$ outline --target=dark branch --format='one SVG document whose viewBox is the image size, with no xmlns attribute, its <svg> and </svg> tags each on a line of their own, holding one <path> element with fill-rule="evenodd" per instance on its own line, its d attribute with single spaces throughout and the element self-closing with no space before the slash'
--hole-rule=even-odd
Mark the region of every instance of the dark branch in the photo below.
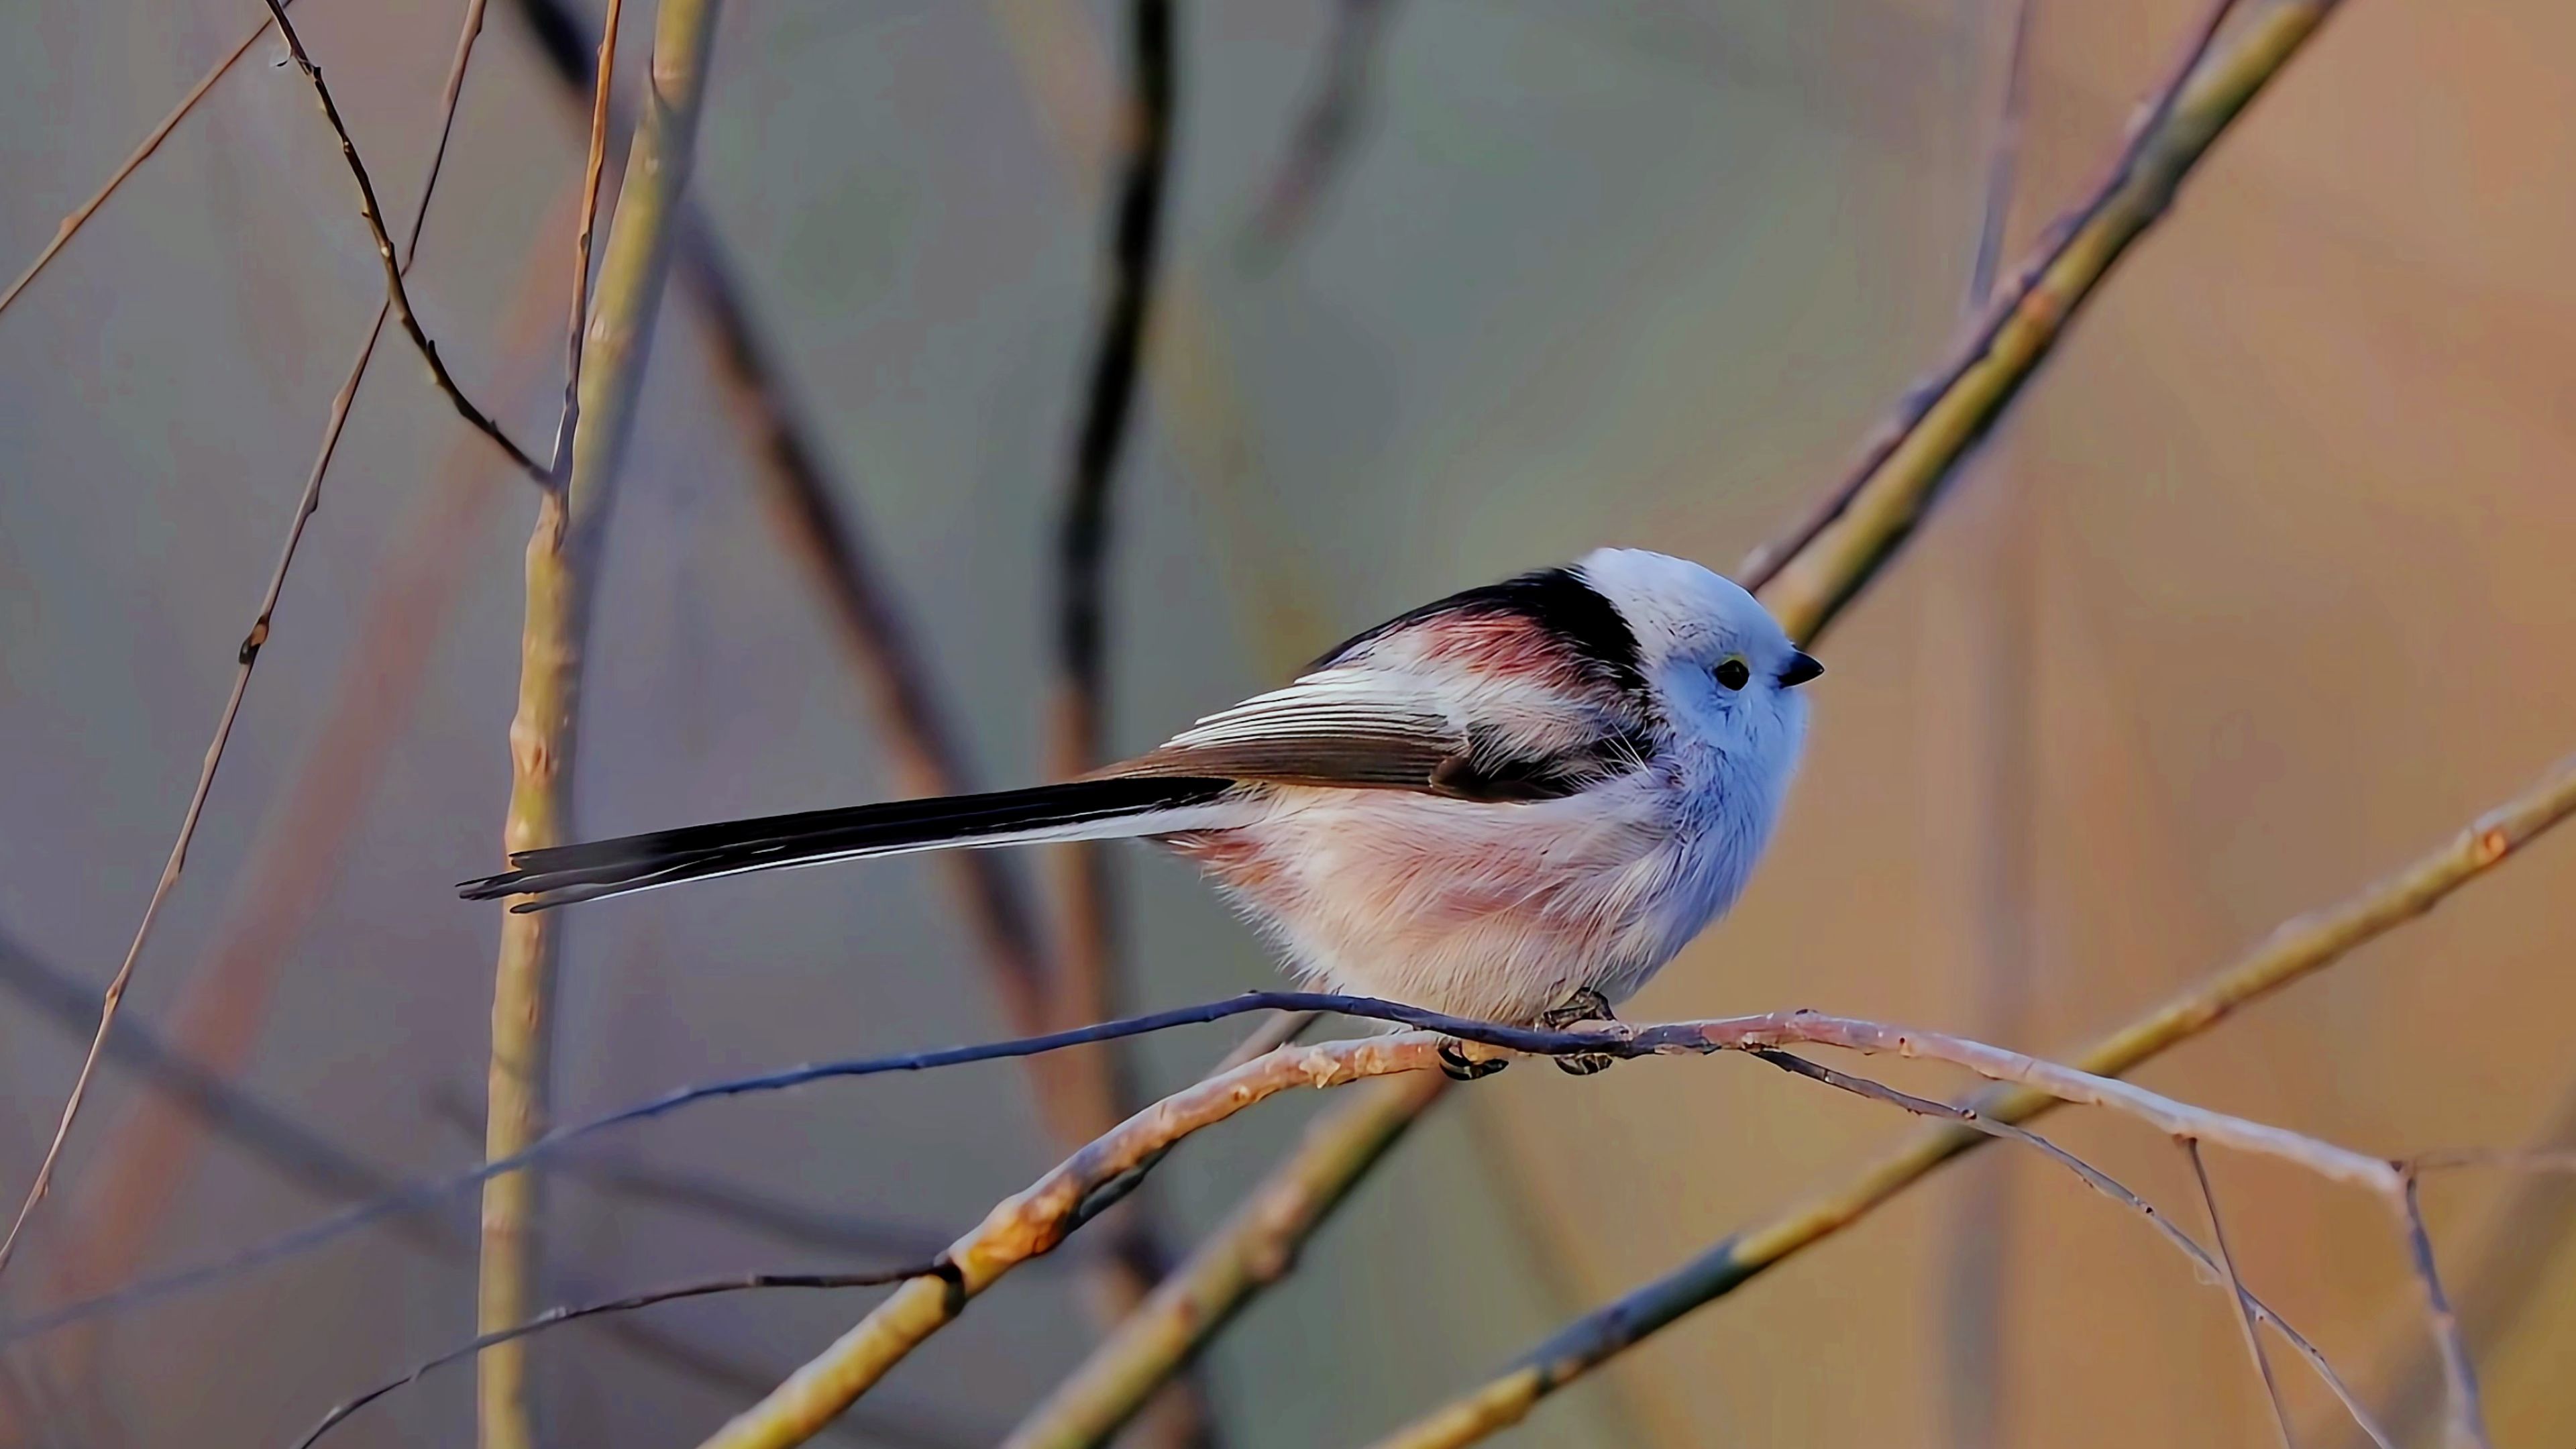
<svg viewBox="0 0 2576 1449">
<path fill-rule="evenodd" d="M 438 1354 L 332 1408 L 298 1443 L 295 1449 L 309 1449 L 338 1425 L 365 1406 L 439 1368 L 473 1356 L 484 1349 L 589 1317 L 627 1312 L 683 1299 L 762 1289 L 835 1289 L 885 1285 L 936 1271 L 936 1264 L 858 1273 L 818 1274 L 754 1273 L 704 1280 L 587 1304 L 558 1306 L 514 1326 L 479 1335 L 454 1349 Z"/>
<path fill-rule="evenodd" d="M 373 183 L 318 67 L 309 57 L 280 0 L 265 1 L 296 65 L 308 79 L 359 188 L 363 215 L 374 239 L 386 277 L 387 295 L 397 319 L 425 360 L 436 384 L 466 421 L 493 440 L 518 467 L 542 486 L 550 486 L 550 475 L 464 394 L 413 311 L 404 278 L 404 267 L 388 231 Z"/>
<path fill-rule="evenodd" d="M 1260 992 L 1034 1036 L 920 1052 L 813 1064 L 685 1088 L 589 1121 L 558 1128 L 520 1152 L 475 1165 L 449 1176 L 413 1183 L 211 1263 L 173 1273 L 0 1326 L 0 1344 L 41 1335 L 81 1321 L 161 1301 L 306 1252 L 377 1221 L 424 1210 L 495 1175 L 519 1170 L 611 1129 L 661 1117 L 709 1101 L 785 1090 L 819 1081 L 925 1070 L 1029 1056 L 1264 1011 L 1321 1011 L 1392 1022 L 1510 1051 L 1549 1055 L 1599 1051 L 1623 1058 L 1708 1049 L 1706 1040 L 1687 1024 L 1618 1033 L 1551 1031 L 1465 1019 L 1374 998 L 1303 992 Z"/>
</svg>

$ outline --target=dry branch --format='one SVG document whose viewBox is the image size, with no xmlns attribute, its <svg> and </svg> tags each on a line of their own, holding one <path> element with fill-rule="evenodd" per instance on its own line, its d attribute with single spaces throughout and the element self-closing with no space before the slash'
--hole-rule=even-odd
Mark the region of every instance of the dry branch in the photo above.
<svg viewBox="0 0 2576 1449">
<path fill-rule="evenodd" d="M 737 1292 L 778 1289 L 836 1289 L 884 1285 L 918 1275 L 925 1269 L 905 1268 L 881 1271 L 845 1273 L 747 1273 L 697 1281 L 584 1304 L 555 1306 L 523 1322 L 480 1334 L 456 1348 L 422 1361 L 412 1368 L 333 1407 L 295 1447 L 308 1449 L 361 1408 L 441 1367 L 552 1328 L 586 1318 L 623 1313 L 670 1302 Z"/>
<path fill-rule="evenodd" d="M 591 77 L 592 100 L 582 195 L 574 245 L 573 282 L 566 333 L 567 358 L 563 393 L 550 458 L 550 481 L 560 487 L 570 463 L 570 452 L 579 417 L 579 382 L 587 323 L 594 233 L 606 159 L 616 52 L 622 17 L 622 0 L 608 0 Z"/>
<path fill-rule="evenodd" d="M 2197 1140 L 2185 1137 L 2180 1140 L 2188 1158 L 2210 1223 L 2212 1236 L 2231 1296 L 2238 1301 L 2237 1317 L 2251 1359 L 2261 1382 L 2283 1449 L 2295 1449 L 2295 1440 L 2286 1408 L 2258 1334 L 2252 1310 L 2244 1304 L 2245 1290 L 2224 1228 L 2216 1196 Z"/>
<path fill-rule="evenodd" d="M 1175 7 L 1171 0 L 1127 0 L 1126 94 L 1106 248 L 1106 279 L 1067 476 L 1059 536 L 1056 671 L 1046 742 L 1051 773 L 1070 779 L 1105 758 L 1107 593 L 1113 492 L 1131 429 L 1163 241 L 1176 95 Z M 1054 849 L 1060 918 L 1048 1020 L 1058 1027 L 1106 1018 L 1115 1010 L 1118 937 L 1110 856 L 1099 843 L 1072 843 Z M 1062 1090 L 1046 1092 L 1042 1110 L 1067 1147 L 1096 1138 L 1132 1109 L 1134 1096 L 1117 1052 L 1105 1045 L 1067 1054 L 1055 1067 Z M 1112 1327 L 1140 1305 L 1169 1261 L 1143 1204 L 1130 1204 L 1117 1218 L 1092 1283 L 1095 1316 Z M 1194 1385 L 1183 1382 L 1167 1393 L 1152 1425 L 1151 1441 L 1174 1449 L 1213 1442 L 1207 1411 Z"/>
<path fill-rule="evenodd" d="M 1811 1199 L 1763 1225 L 1732 1235 L 1697 1260 L 1573 1322 L 1501 1374 L 1383 1441 L 1379 1449 L 1429 1449 L 1472 1443 L 1520 1419 L 1539 1401 L 1688 1312 L 1731 1291 L 1787 1257 L 1851 1224 L 1983 1138 L 1963 1128 L 1929 1130 L 1843 1186 Z M 2212 1027 L 2245 1005 L 2329 964 L 2422 913 L 2576 810 L 2576 760 L 2569 760 L 2436 851 L 2336 907 L 2288 922 L 2240 961 L 2092 1045 L 2073 1060 L 2085 1071 L 2114 1077 Z M 1974 1106 L 1986 1118 L 2017 1124 L 2055 1104 L 2039 1091 L 2021 1089 L 1983 1094 Z"/>
<path fill-rule="evenodd" d="M 1395 6 L 1395 0 L 1336 0 L 1322 64 L 1293 127 L 1285 152 L 1277 163 L 1241 238 L 1240 252 L 1253 265 L 1267 264 L 1287 248 L 1310 222 L 1332 184 L 1348 166 L 1353 145 L 1367 114 L 1371 82 Z"/>
<path fill-rule="evenodd" d="M 2194 1263 L 2204 1281 L 2229 1287 L 2241 1313 L 2271 1326 L 2303 1356 L 2342 1405 L 2359 1431 L 2380 1449 L 2395 1449 L 2394 1441 L 2372 1417 L 2318 1348 L 2252 1293 L 2201 1246 L 2147 1202 L 2097 1168 L 2048 1139 L 2023 1128 L 1991 1119 L 1959 1105 L 1912 1096 L 1868 1079 L 1830 1069 L 1785 1052 L 1758 1048 L 1752 1054 L 1773 1065 L 1928 1117 L 1955 1122 L 1990 1136 L 2026 1145 L 2065 1167 L 2094 1191 L 2142 1216 L 2169 1242 Z"/>
<path fill-rule="evenodd" d="M 273 21 L 266 16 L 199 80 L 85 203 L 66 216 L 42 251 L 0 297 L 0 312 L 12 304 L 114 194 L 147 160 L 213 88 L 265 34 Z"/>
<path fill-rule="evenodd" d="M 1749 558 L 1738 572 L 1794 637 L 1811 644 L 1903 545 L 1948 478 L 2051 354 L 2072 315 L 2084 305 L 2129 246 L 2160 217 L 2191 167 L 2330 12 L 2335 0 L 2275 0 L 2221 46 L 2211 25 L 2189 53 L 2198 60 L 2157 93 L 2106 187 L 2060 226 L 1996 298 L 1993 322 L 1978 331 L 1959 355 L 1904 401 L 1857 471 L 1805 522 Z M 1353 1141 L 1379 1129 L 1362 1104 L 1334 1110 Z M 1499 1395 L 1512 1423 L 1546 1390 Z M 1129 1352 L 1114 1337 L 1102 1354 Z"/>
<path fill-rule="evenodd" d="M 152 1094 L 269 1173 L 325 1200 L 366 1200 L 401 1191 L 397 1177 L 325 1136 L 287 1110 L 234 1084 L 227 1072 L 129 1019 L 108 1040 L 104 1061 L 133 1073 Z M 776 1381 L 775 1373 L 725 1359 L 702 1347 L 639 1322 L 617 1321 L 605 1329 L 612 1341 L 640 1358 L 663 1365 L 720 1392 L 737 1395 L 758 1394 Z M 30 954 L 0 932 L 0 987 L 64 1032 L 85 1034 L 91 1024 L 89 988 Z M 445 1219 L 396 1218 L 387 1227 L 414 1249 L 441 1262 L 466 1263 L 472 1257 L 472 1241 Z M 853 1426 L 881 1438 L 907 1437 L 906 1425 L 887 1418 Z M 947 1444 L 929 1433 L 911 1432 L 924 1449 Z M 587 1291 L 575 1282 L 569 1292 Z"/>
<path fill-rule="evenodd" d="M 387 315 L 382 306 L 331 404 L 323 437 L 256 616 L 237 651 L 236 674 L 173 845 L 128 950 L 102 1001 L 97 1030 L 27 1195 L 0 1247 L 0 1270 L 4 1270 L 32 1211 L 45 1195 L 141 953 L 164 900 L 177 881 L 229 739 L 306 524 L 319 504 L 321 488 Z M 442 170 L 461 86 L 481 27 L 485 0 L 470 0 L 442 95 L 438 135 L 401 261 L 397 261 L 377 210 L 373 189 L 344 130 L 339 130 L 344 152 L 360 181 L 369 220 L 385 256 L 389 279 L 388 308 L 400 294 L 401 278 L 417 245 Z M 336 131 L 338 116 L 284 14 L 285 0 L 268 0 L 272 16 L 191 91 L 85 209 L 66 220 L 55 241 L 7 295 L 13 297 L 177 124 L 272 22 L 277 25 L 310 78 Z"/>
<path fill-rule="evenodd" d="M 474 541 L 483 537 L 502 484 L 484 440 L 455 435 L 427 496 L 403 524 L 366 605 L 330 702 L 236 880 L 225 916 L 166 1017 L 174 1045 L 224 1078 L 237 1075 L 256 1045 L 279 971 L 336 879 L 314 862 L 341 860 L 417 694 Z M 185 1200 L 178 1189 L 197 1162 L 198 1124 L 164 1096 L 140 1101 L 102 1140 L 97 1165 L 70 1207 L 73 1236 L 63 1247 L 53 1285 L 57 1302 L 87 1296 L 129 1277 L 171 1213 Z M 555 276 L 532 249 L 510 308 L 512 332 L 497 372 L 506 396 L 533 380 L 546 286 Z M 559 235 L 571 217 L 568 194 L 538 229 L 540 239 Z M 67 1355 L 66 1376 L 84 1382 L 81 1350 Z M 327 458 L 347 413 L 339 411 L 323 447 Z M 371 349 L 387 313 L 381 306 L 366 345 Z"/>
<path fill-rule="evenodd" d="M 414 312 L 405 281 L 405 265 L 391 238 L 370 175 L 339 112 L 320 68 L 312 61 L 279 0 L 266 0 L 273 20 L 287 44 L 292 59 L 310 83 L 325 118 L 333 130 L 360 193 L 362 215 L 369 227 L 385 274 L 388 299 L 397 320 L 427 364 L 435 384 L 464 420 L 493 440 L 520 469 L 542 485 L 548 481 L 547 473 L 467 396 L 451 374 Z M 460 44 L 460 55 L 470 52 L 473 34 L 479 31 L 485 0 L 468 0 L 468 36 Z M 462 81 L 461 63 L 452 72 L 447 114 L 452 118 L 455 89 Z M 443 155 L 446 137 L 443 131 L 439 147 Z"/>
<path fill-rule="evenodd" d="M 665 0 L 657 18 L 650 83 L 629 150 L 630 180 L 621 190 L 578 386 L 579 417 L 563 485 L 544 491 L 526 557 L 527 601 L 517 713 L 509 730 L 514 779 L 503 840 L 506 854 L 567 840 L 582 668 L 597 554 L 635 417 L 675 233 L 678 205 L 691 169 L 718 0 Z M 543 1134 L 552 983 L 562 927 L 551 915 L 504 912 L 495 981 L 486 1135 L 487 1158 L 508 1158 Z M 525 1320 L 533 1310 L 535 1183 L 530 1173 L 498 1177 L 485 1186 L 478 1327 L 492 1332 Z M 478 1359 L 478 1421 L 483 1449 L 531 1449 L 525 1346 L 510 1342 Z"/>
<path fill-rule="evenodd" d="M 952 1245 L 933 1271 L 915 1278 L 764 1400 L 706 1441 L 701 1449 L 784 1449 L 814 1434 L 923 1341 L 960 1315 L 969 1301 L 1018 1264 L 1050 1250 L 1183 1138 L 1289 1086 L 1334 1086 L 1365 1077 L 1420 1071 L 1437 1064 L 1441 1037 L 1419 1029 L 1390 1036 L 1279 1049 L 1231 1072 L 1204 1080 L 1142 1111 L 1028 1189 L 996 1207 L 981 1226 Z M 1959 1037 L 1801 1010 L 1743 1018 L 1559 1032 L 1483 1026 L 1459 1033 L 1504 1051 L 1605 1052 L 1618 1058 L 1745 1051 L 1798 1069 L 1810 1066 L 1776 1050 L 1802 1044 L 1941 1061 L 2057 1101 L 2096 1106 L 2136 1118 L 2163 1132 L 2275 1158 L 2380 1195 L 2410 1231 L 2438 1332 L 2458 1344 L 2412 1203 L 2412 1174 L 2404 1166 L 2292 1131 L 2187 1104 L 2126 1082 Z M 1902 1095 L 1823 1070 L 1803 1073 L 1883 1101 Z M 1970 1107 L 1941 1109 L 1973 1134 L 1988 1116 L 2010 1128 L 2007 1114 Z M 1416 1020 L 1421 1015 L 1391 1003 L 1368 1002 L 1364 1014 Z M 2461 1423 L 2475 1422 L 2475 1396 L 2462 1376 Z M 1330 1145 L 1310 1135 L 1306 1151 Z"/>
<path fill-rule="evenodd" d="M 1366 1087 L 1350 1111 L 1321 1117 L 1309 1126 L 1298 1148 L 1274 1168 L 1228 1219 L 1209 1235 L 1012 1434 L 1003 1449 L 1063 1449 L 1104 1443 L 1140 1410 L 1176 1367 L 1185 1364 L 1255 1294 L 1287 1275 L 1304 1242 L 1449 1084 L 1440 1073 L 1416 1073 Z"/>
<path fill-rule="evenodd" d="M 936 1272 L 909 1281 L 821 1355 L 707 1440 L 701 1449 L 763 1449 L 800 1443 L 819 1430 L 921 1342 L 961 1314 L 967 1302 L 1022 1262 L 1051 1250 L 1086 1219 L 1096 1196 L 1155 1160 L 1181 1138 L 1285 1089 L 1335 1086 L 1361 1077 L 1436 1070 L 1441 1037 L 1417 1032 L 1279 1049 L 1228 1073 L 1202 1081 L 1149 1107 L 1079 1152 L 1024 1192 L 1006 1200 L 942 1256 Z"/>
</svg>

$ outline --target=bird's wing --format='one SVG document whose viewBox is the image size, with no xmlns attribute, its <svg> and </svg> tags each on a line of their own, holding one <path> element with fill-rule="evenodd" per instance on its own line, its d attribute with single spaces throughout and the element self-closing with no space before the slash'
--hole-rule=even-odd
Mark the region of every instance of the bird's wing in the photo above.
<svg viewBox="0 0 2576 1449">
<path fill-rule="evenodd" d="M 1553 798 L 1637 765 L 1652 752 L 1650 723 L 1641 695 L 1608 678 L 1545 622 L 1520 612 L 1445 602 L 1348 644 L 1298 681 L 1209 716 L 1149 754 L 1101 772 L 1105 775 L 1222 777 L 1250 782 L 1397 789 L 1489 800 Z"/>
</svg>

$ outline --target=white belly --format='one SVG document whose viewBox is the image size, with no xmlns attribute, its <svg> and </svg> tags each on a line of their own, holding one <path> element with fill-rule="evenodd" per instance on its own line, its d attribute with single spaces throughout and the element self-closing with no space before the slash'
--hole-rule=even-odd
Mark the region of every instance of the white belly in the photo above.
<svg viewBox="0 0 2576 1449">
<path fill-rule="evenodd" d="M 1733 841 L 1672 805 L 1675 795 L 1642 774 L 1634 787 L 1598 787 L 1564 800 L 1486 803 L 1384 790 L 1280 788 L 1259 815 L 1234 828 L 1172 837 L 1169 843 L 1196 860 L 1252 917 L 1283 944 L 1299 977 L 1331 990 L 1379 996 L 1463 1016 L 1524 1023 L 1588 986 L 1615 1002 L 1634 992 L 1734 897 L 1760 841 Z"/>
</svg>

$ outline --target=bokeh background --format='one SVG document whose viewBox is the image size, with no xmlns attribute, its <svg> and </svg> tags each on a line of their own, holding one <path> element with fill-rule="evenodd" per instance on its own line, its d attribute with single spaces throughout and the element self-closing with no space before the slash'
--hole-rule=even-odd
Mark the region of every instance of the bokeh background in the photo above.
<svg viewBox="0 0 2576 1449">
<path fill-rule="evenodd" d="M 1632 1005 L 1638 1019 L 1814 1006 L 2052 1049 L 2081 1039 L 2442 837 L 2576 744 L 2576 279 L 2576 12 L 2551 0 L 2353 1 L 2185 188 L 1913 548 L 1826 639 L 1812 753 L 1775 852 L 1744 904 Z M 1435 594 L 1616 541 L 1732 564 L 1839 474 L 1868 427 L 1956 334 L 1994 143 L 2012 6 L 2003 0 L 1402 0 L 1391 8 L 1348 157 L 1286 245 L 1244 243 L 1327 52 L 1332 3 L 1185 5 L 1169 267 L 1115 516 L 1113 744 L 1140 748 L 1362 625 Z M 267 39 L 0 323 L 0 933 L 93 991 L 112 973 L 164 854 L 334 387 L 381 291 L 331 136 Z M 1094 301 L 1119 49 L 1112 6 L 763 0 L 724 13 L 696 188 L 991 781 L 1038 774 L 1050 542 Z M 447 889 L 496 861 L 530 496 L 389 342 L 362 393 L 183 881 L 142 964 L 128 1020 L 194 1034 L 300 1124 L 393 1173 L 448 1169 L 475 1151 L 496 918 Z M 2273 1434 L 2230 1314 L 2140 1223 L 2043 1164 L 1990 1151 L 1657 1338 L 1511 1432 L 1526 1445 L 2254 1445 Z M 1232 1445 L 1357 1443 L 1486 1372 L 1550 1328 L 1866 1159 L 1910 1123 L 1744 1062 L 1640 1063 L 1579 1083 L 1527 1068 L 1451 1098 L 1214 1349 L 1207 1380 Z M 758 499 L 691 312 L 673 302 L 606 554 L 578 786 L 585 834 L 879 797 L 891 787 L 859 693 Z M 662 893 L 578 914 L 563 980 L 559 1110 L 578 1118 L 719 1073 L 999 1034 L 999 1015 L 930 865 L 899 861 Z M 2576 845 L 2553 838 L 2434 916 L 2148 1068 L 2157 1088 L 2391 1154 L 2576 1132 Z M 283 1443 L 332 1401 L 471 1332 L 471 1270 L 378 1232 L 83 1334 L 10 1350 L 17 1444 Z M 1054 1160 L 1015 1071 L 995 1066 L 726 1104 L 628 1133 L 620 1163 L 758 1190 L 911 1242 L 943 1240 Z M 412 286 L 456 373 L 524 439 L 551 422 L 579 121 L 509 5 L 494 5 Z M 92 0 L 0 12 L 0 252 L 15 268 L 258 13 L 248 0 Z M 120 1275 L 195 1261 L 324 1213 L 331 1200 L 179 1129 L 148 1140 L 132 1076 L 110 1068 L 2 1298 L 23 1314 L 80 1287 L 83 1240 L 140 1221 Z M 2467 1176 L 2428 1190 L 2434 1232 L 2473 1316 L 2499 1444 L 2576 1440 L 2576 1264 L 2566 1195 Z M 2378 1205 L 2265 1164 L 2220 1156 L 2214 1171 L 2247 1275 L 2380 1403 L 2422 1333 L 2415 1292 Z M 850 1443 L 992 1443 L 1093 1341 L 1075 1273 L 1044 1263 L 1011 1279 L 872 1396 Z M 2086 185 L 2198 7 L 2036 0 L 2012 249 Z M 296 11 L 400 225 L 413 207 L 459 5 L 306 0 Z M 552 1188 L 553 1295 L 823 1259 L 573 1173 Z M 538 1348 L 556 1443 L 687 1444 L 745 1400 L 578 1328 Z M 1175 1004 L 1270 981 L 1262 949 L 1174 862 L 1124 853 L 1130 1004 Z M 656 1310 L 668 1332 L 774 1375 L 847 1325 L 865 1295 L 769 1295 Z M 78 1041 L 18 994 L 0 1002 L 0 1181 L 26 1181 L 78 1059 Z M 1287 1098 L 1186 1145 L 1146 1189 L 1170 1222 L 1208 1226 L 1319 1104 Z M 2059 1136 L 2198 1227 L 2181 1155 L 2130 1123 L 2060 1118 Z M 368 1412 L 347 1443 L 465 1443 L 473 1376 L 450 1370 Z M 1175 1085 L 1225 1046 L 1214 1028 L 1141 1045 L 1146 1080 Z M 102 1149 L 141 1139 L 170 1167 L 138 1203 Z M 2310 1376 L 2285 1361 L 2283 1387 L 2320 1444 L 2334 1428 Z"/>
</svg>

